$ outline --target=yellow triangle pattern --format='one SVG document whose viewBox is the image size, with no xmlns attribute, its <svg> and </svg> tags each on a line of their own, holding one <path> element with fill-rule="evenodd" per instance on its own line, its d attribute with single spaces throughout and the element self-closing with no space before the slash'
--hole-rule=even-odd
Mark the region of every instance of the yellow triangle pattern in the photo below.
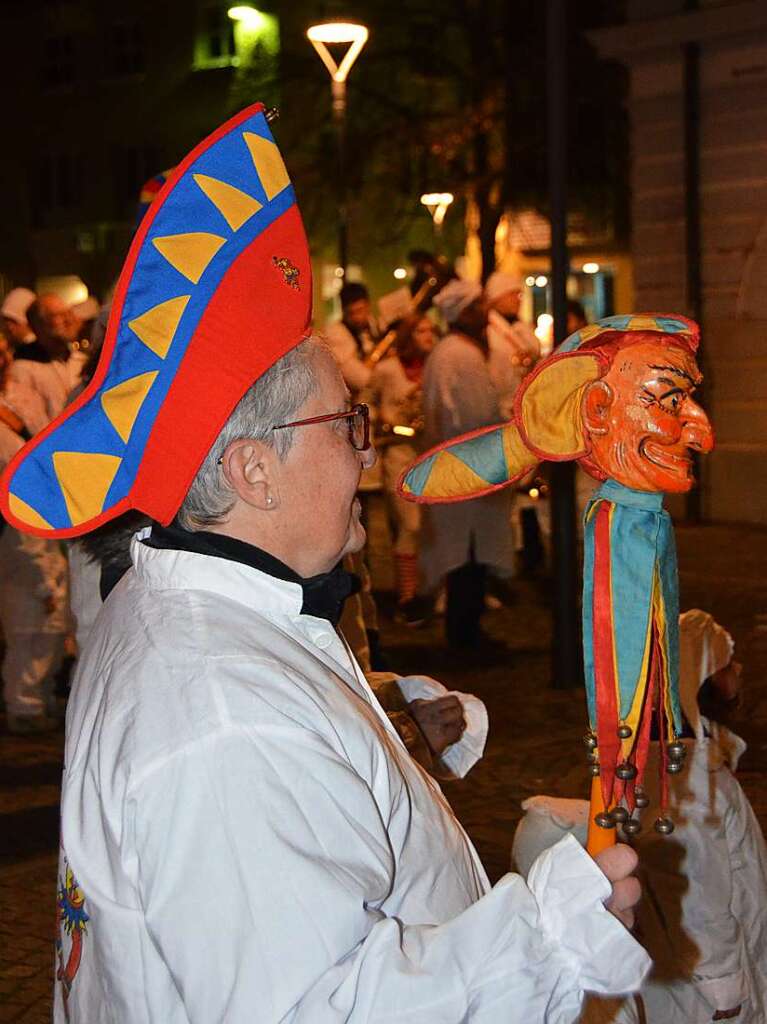
<svg viewBox="0 0 767 1024">
<path fill-rule="evenodd" d="M 659 329 L 658 323 L 656 317 L 642 316 L 634 316 L 629 322 L 627 329 L 630 330 L 643 330 L 658 331 Z"/>
<path fill-rule="evenodd" d="M 106 496 L 122 461 L 119 457 L 113 455 L 72 452 L 55 452 L 52 458 L 55 473 L 63 493 L 72 525 L 75 526 L 97 516 L 102 510 Z"/>
<path fill-rule="evenodd" d="M 456 497 L 468 495 L 474 492 L 485 489 L 489 486 L 488 482 L 481 477 L 462 461 L 444 449 L 438 455 L 423 491 L 423 497 Z"/>
<path fill-rule="evenodd" d="M 225 237 L 206 232 L 191 232 L 154 238 L 152 243 L 171 265 L 193 283 L 197 284 L 209 263 L 226 241 Z"/>
<path fill-rule="evenodd" d="M 279 150 L 275 143 L 254 133 L 244 132 L 243 137 L 248 147 L 261 183 L 270 201 L 286 187 L 291 183 Z"/>
<path fill-rule="evenodd" d="M 125 444 L 128 442 L 133 427 L 142 405 L 159 371 L 152 371 L 141 374 L 122 382 L 104 392 L 101 396 L 101 404 L 104 412 Z"/>
<path fill-rule="evenodd" d="M 161 358 L 165 358 L 172 342 L 176 330 L 191 295 L 183 295 L 164 301 L 128 323 L 128 325 L 145 345 Z"/>
<path fill-rule="evenodd" d="M 241 190 L 229 184 L 209 176 L 200 174 L 193 174 L 194 180 L 207 197 L 216 207 L 225 219 L 232 230 L 236 231 L 252 216 L 262 208 L 262 204 L 254 198 Z"/>
<path fill-rule="evenodd" d="M 31 526 L 50 530 L 53 528 L 38 512 L 25 502 L 12 493 L 9 493 L 9 508 L 12 514 L 19 520 L 26 523 Z"/>
</svg>

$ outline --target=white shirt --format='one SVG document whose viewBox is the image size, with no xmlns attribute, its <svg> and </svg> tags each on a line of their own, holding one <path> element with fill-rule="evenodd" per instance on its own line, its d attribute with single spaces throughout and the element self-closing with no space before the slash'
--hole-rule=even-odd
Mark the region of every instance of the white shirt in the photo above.
<svg viewBox="0 0 767 1024">
<path fill-rule="evenodd" d="M 70 394 L 80 381 L 80 376 L 86 357 L 80 350 L 72 353 L 66 361 L 55 360 L 45 363 L 27 359 L 18 359 L 13 362 L 9 370 L 9 380 L 26 386 L 38 393 L 44 405 L 48 423 L 62 412 L 67 403 Z"/>
<path fill-rule="evenodd" d="M 62 800 L 62 865 L 64 923 L 89 915 L 84 928 L 60 931 L 59 964 L 69 984 L 68 1017 L 75 1022 L 200 1022 L 406 1022 L 571 1022 L 577 1015 L 583 987 L 622 992 L 638 985 L 649 965 L 644 952 L 602 904 L 610 885 L 571 838 L 547 853 L 532 870 L 529 889 L 519 876 L 508 875 L 491 890 L 476 854 L 436 783 L 411 760 L 342 640 L 325 620 L 301 614 L 302 589 L 244 565 L 198 554 L 154 549 L 134 540 L 134 566 L 104 604 L 81 660 L 69 705 Z M 63 983 L 56 984 L 55 1021 L 64 1022 Z"/>
</svg>

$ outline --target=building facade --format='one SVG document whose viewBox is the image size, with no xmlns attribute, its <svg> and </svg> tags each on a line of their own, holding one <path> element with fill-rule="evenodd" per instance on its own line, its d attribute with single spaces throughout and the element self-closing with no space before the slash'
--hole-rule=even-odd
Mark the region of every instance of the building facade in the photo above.
<svg viewBox="0 0 767 1024">
<path fill-rule="evenodd" d="M 705 376 L 703 399 L 716 429 L 716 450 L 701 463 L 700 513 L 704 518 L 767 524 L 767 4 L 760 0 L 691 3 L 687 0 L 632 0 L 626 25 L 597 31 L 592 37 L 602 55 L 622 61 L 630 71 L 632 246 L 637 309 L 684 312 L 700 319 L 702 327 L 701 361 Z"/>
</svg>

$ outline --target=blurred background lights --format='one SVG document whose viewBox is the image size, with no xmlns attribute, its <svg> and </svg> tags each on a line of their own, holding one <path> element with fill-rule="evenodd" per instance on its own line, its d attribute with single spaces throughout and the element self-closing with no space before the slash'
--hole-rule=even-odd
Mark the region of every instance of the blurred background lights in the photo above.
<svg viewBox="0 0 767 1024">
<path fill-rule="evenodd" d="M 529 287 L 533 287 L 535 283 L 535 277 L 532 275 L 528 275 L 525 280 L 525 284 Z"/>
<path fill-rule="evenodd" d="M 393 276 L 398 280 L 404 280 L 407 276 L 407 270 L 402 267 L 396 267 L 393 272 Z"/>
<path fill-rule="evenodd" d="M 542 288 L 546 287 L 548 283 L 548 278 L 544 275 L 540 275 L 535 278 L 535 282 L 534 282 L 537 287 Z"/>
<path fill-rule="evenodd" d="M 240 22 L 249 28 L 254 29 L 263 27 L 266 21 L 265 16 L 257 9 L 249 5 L 237 5 L 228 9 L 227 13 L 230 19 Z"/>
<path fill-rule="evenodd" d="M 583 264 L 582 270 L 584 274 L 595 274 L 599 272 L 600 267 L 599 263 L 595 262 L 587 262 Z"/>
</svg>

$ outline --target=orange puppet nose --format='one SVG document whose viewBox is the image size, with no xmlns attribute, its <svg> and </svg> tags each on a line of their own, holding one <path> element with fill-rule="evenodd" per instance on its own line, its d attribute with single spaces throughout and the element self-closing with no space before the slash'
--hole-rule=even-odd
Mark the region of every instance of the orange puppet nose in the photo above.
<svg viewBox="0 0 767 1024">
<path fill-rule="evenodd" d="M 690 399 L 687 400 L 685 414 L 684 437 L 688 447 L 703 454 L 709 453 L 714 448 L 714 433 L 709 419 L 702 407 Z"/>
</svg>

